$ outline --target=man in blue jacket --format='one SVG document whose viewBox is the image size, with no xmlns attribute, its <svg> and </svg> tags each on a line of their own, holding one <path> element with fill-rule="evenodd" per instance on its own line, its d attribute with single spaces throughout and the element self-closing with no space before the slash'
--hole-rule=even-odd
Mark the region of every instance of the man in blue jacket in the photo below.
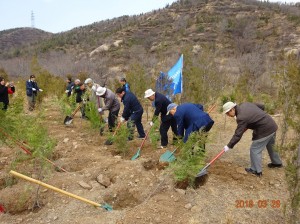
<svg viewBox="0 0 300 224">
<path fill-rule="evenodd" d="M 34 110 L 36 101 L 37 93 L 38 91 L 42 92 L 43 90 L 39 88 L 37 82 L 35 80 L 35 76 L 33 75 L 31 75 L 29 80 L 26 81 L 26 93 L 28 101 L 29 109 L 30 111 Z"/>
<path fill-rule="evenodd" d="M 121 98 L 121 103 L 122 101 L 124 105 L 124 109 L 123 111 L 121 119 L 120 117 L 120 122 L 129 121 L 127 125 L 131 132 L 129 138 L 128 136 L 128 140 L 133 140 L 134 126 L 138 127 L 137 128 L 137 130 L 139 134 L 138 138 L 142 138 L 141 139 L 145 137 L 145 133 L 141 121 L 142 119 L 143 109 L 140 103 L 137 98 L 133 93 L 125 91 L 125 88 L 121 87 L 116 90 L 116 94 Z"/>
<path fill-rule="evenodd" d="M 179 137 L 185 135 L 183 140 L 185 143 L 188 139 L 189 135 L 193 132 L 199 131 L 200 129 L 205 132 L 208 132 L 211 128 L 213 126 L 214 122 L 207 113 L 203 111 L 203 106 L 200 104 L 185 103 L 180 105 L 174 104 L 176 103 L 172 103 L 168 105 L 167 109 L 168 113 L 166 114 L 170 114 L 173 115 L 176 120 L 176 121 L 178 128 L 178 133 Z"/>
<path fill-rule="evenodd" d="M 155 111 L 151 123 L 150 121 L 150 126 L 152 126 L 154 121 L 155 122 L 159 115 L 160 113 L 161 115 L 160 133 L 161 137 L 161 146 L 159 146 L 159 148 L 163 148 L 167 147 L 168 143 L 168 137 L 167 133 L 170 127 L 171 127 L 174 134 L 173 138 L 175 141 L 177 134 L 177 126 L 176 121 L 174 117 L 170 115 L 167 115 L 167 106 L 172 103 L 171 102 L 167 97 L 160 93 L 156 92 L 155 92 L 151 89 L 145 90 L 145 94 L 144 98 L 148 98 L 150 101 L 154 101 Z"/>
</svg>

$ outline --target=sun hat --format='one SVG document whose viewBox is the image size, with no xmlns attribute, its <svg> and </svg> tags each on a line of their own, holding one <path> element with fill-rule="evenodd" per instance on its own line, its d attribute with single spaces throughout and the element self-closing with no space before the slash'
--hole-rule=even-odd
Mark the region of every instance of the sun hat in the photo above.
<svg viewBox="0 0 300 224">
<path fill-rule="evenodd" d="M 170 110 L 171 110 L 179 105 L 175 104 L 177 103 L 172 103 L 168 105 L 167 108 L 167 116 L 169 114 Z"/>
<path fill-rule="evenodd" d="M 93 83 L 93 80 L 91 78 L 87 78 L 84 83 L 86 84 L 91 83 Z"/>
<path fill-rule="evenodd" d="M 105 94 L 106 90 L 106 88 L 104 87 L 98 87 L 96 91 L 96 95 L 99 96 L 101 96 Z"/>
<path fill-rule="evenodd" d="M 223 114 L 226 114 L 228 112 L 237 105 L 237 104 L 230 101 L 226 103 L 223 105 Z"/>
<path fill-rule="evenodd" d="M 147 98 L 153 95 L 154 94 L 156 93 L 151 89 L 149 89 L 145 91 L 145 95 L 144 98 Z"/>
</svg>

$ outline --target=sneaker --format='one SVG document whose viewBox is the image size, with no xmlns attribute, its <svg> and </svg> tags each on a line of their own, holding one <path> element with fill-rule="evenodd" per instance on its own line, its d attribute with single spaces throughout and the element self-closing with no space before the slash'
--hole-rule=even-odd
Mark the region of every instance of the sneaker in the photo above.
<svg viewBox="0 0 300 224">
<path fill-rule="evenodd" d="M 249 173 L 253 174 L 259 177 L 263 176 L 262 175 L 262 172 L 258 172 L 253 170 L 250 168 L 245 168 L 245 171 Z"/>
<path fill-rule="evenodd" d="M 144 137 L 140 136 L 137 136 L 137 138 L 142 140 L 145 139 L 145 135 Z"/>
<path fill-rule="evenodd" d="M 284 166 L 281 164 L 277 164 L 269 163 L 268 166 L 270 168 L 280 168 Z"/>
<path fill-rule="evenodd" d="M 158 149 L 163 149 L 167 147 L 168 146 L 161 146 L 161 145 L 156 148 Z"/>
</svg>

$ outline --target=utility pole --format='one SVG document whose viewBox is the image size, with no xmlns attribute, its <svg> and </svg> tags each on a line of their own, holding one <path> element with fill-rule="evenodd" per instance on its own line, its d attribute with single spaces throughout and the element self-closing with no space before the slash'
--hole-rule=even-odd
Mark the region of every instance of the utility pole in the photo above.
<svg viewBox="0 0 300 224">
<path fill-rule="evenodd" d="M 31 27 L 34 28 L 35 28 L 35 22 L 34 13 L 35 12 L 31 11 Z"/>
</svg>

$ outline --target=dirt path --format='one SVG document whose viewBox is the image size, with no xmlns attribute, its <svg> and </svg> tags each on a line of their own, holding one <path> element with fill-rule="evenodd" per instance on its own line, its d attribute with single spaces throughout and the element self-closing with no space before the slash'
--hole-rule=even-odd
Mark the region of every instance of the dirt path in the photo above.
<svg viewBox="0 0 300 224">
<path fill-rule="evenodd" d="M 49 135 L 58 141 L 54 153 L 55 163 L 61 165 L 68 173 L 58 172 L 51 168 L 51 172 L 46 173 L 43 181 L 54 186 L 98 203 L 108 203 L 113 206 L 114 210 L 109 212 L 44 188 L 40 188 L 39 201 L 40 209 L 31 212 L 32 203 L 36 198 L 37 185 L 20 180 L 11 187 L 5 187 L 5 180 L 11 167 L 9 165 L 18 149 L 10 149 L 1 145 L 0 156 L 0 181 L 1 185 L 0 194 L 0 203 L 3 203 L 9 212 L 0 215 L 0 223 L 20 223 L 24 224 L 41 223 L 57 223 L 61 224 L 74 223 L 116 223 L 120 224 L 143 223 L 246 223 L 285 223 L 284 210 L 288 197 L 288 193 L 283 169 L 268 169 L 267 164 L 269 160 L 267 154 L 264 154 L 263 166 L 263 178 L 258 178 L 245 173 L 243 168 L 249 166 L 249 147 L 251 139 L 251 134 L 249 130 L 240 143 L 231 151 L 222 156 L 214 165 L 209 168 L 209 177 L 204 186 L 197 189 L 178 190 L 174 186 L 174 182 L 166 170 L 158 169 L 156 163 L 159 157 L 164 152 L 154 149 L 147 141 L 140 158 L 134 161 L 129 160 L 140 145 L 141 140 L 135 140 L 130 143 L 131 148 L 128 156 L 124 157 L 114 154 L 115 146 L 104 146 L 105 136 L 99 136 L 98 131 L 89 129 L 87 121 L 81 119 L 77 116 L 71 126 L 67 127 L 62 124 L 64 118 L 54 102 L 46 102 L 46 115 L 44 123 L 49 129 Z M 224 126 L 224 116 L 214 111 L 211 115 L 216 122 L 210 133 L 211 143 L 207 145 L 208 153 L 208 160 L 217 154 L 228 141 L 233 133 L 235 126 L 234 121 L 228 120 Z M 17 171 L 35 177 L 31 172 L 34 168 L 25 166 Z M 104 180 L 106 187 L 97 182 L 97 177 Z M 23 201 L 29 193 L 31 199 Z"/>
</svg>

